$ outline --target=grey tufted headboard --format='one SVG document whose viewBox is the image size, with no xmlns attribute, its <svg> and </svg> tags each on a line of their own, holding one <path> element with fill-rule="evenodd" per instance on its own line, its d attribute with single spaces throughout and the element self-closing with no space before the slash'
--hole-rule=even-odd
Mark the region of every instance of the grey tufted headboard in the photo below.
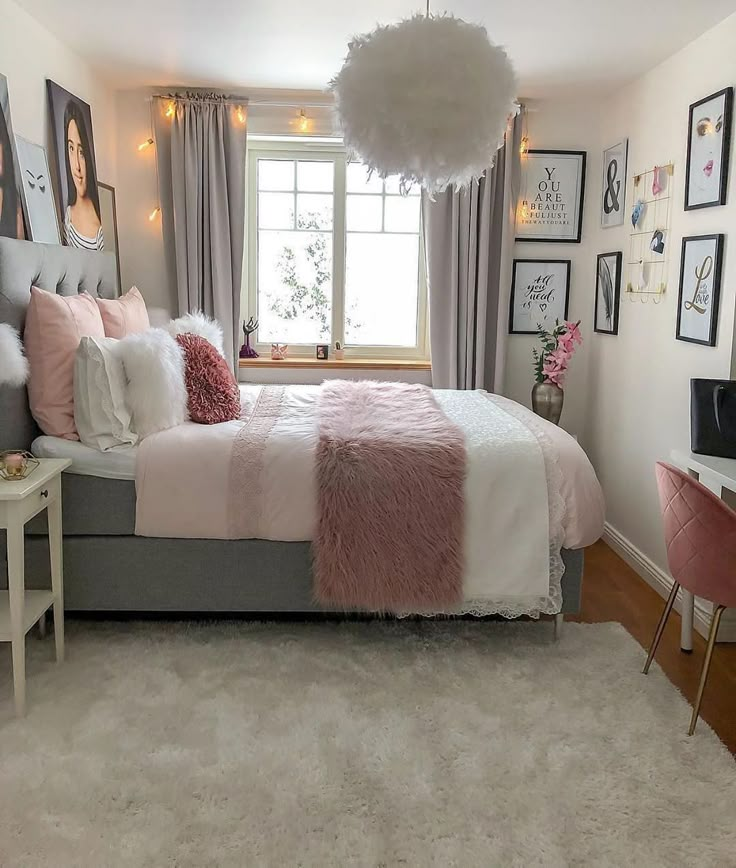
<svg viewBox="0 0 736 868">
<path fill-rule="evenodd" d="M 22 333 L 31 285 L 66 296 L 85 291 L 94 296 L 111 298 L 116 295 L 116 268 L 114 254 L 97 253 L 61 246 L 35 243 L 0 237 L 0 322 L 10 323 Z M 29 448 L 38 431 L 28 408 L 27 390 L 0 385 L 0 450 L 11 448 Z"/>
</svg>

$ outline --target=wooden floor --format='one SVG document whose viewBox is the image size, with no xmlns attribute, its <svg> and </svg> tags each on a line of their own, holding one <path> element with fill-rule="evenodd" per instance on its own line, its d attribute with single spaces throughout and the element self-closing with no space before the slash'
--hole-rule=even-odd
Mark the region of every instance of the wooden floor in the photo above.
<svg viewBox="0 0 736 868">
<path fill-rule="evenodd" d="M 592 623 L 610 621 L 620 622 L 645 649 L 649 646 L 665 601 L 602 541 L 586 550 L 582 608 L 580 616 L 569 619 Z M 716 644 L 709 678 L 701 709 L 701 717 L 708 722 L 732 753 L 736 756 L 736 643 Z M 705 640 L 695 632 L 693 654 L 680 652 L 680 616 L 673 611 L 655 658 L 670 679 L 692 704 L 696 695 L 705 649 Z M 685 731 L 690 720 L 684 717 L 681 724 Z M 647 655 L 643 650 L 641 661 L 643 667 Z"/>
</svg>

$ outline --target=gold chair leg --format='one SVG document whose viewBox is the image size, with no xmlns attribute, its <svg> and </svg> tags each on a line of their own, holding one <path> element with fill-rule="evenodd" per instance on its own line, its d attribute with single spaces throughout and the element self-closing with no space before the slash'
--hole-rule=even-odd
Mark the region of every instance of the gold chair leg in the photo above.
<svg viewBox="0 0 736 868">
<path fill-rule="evenodd" d="M 642 674 L 648 674 L 649 669 L 664 631 L 668 619 L 670 615 L 678 592 L 680 587 L 680 583 L 674 582 L 672 588 L 656 630 Z"/>
<path fill-rule="evenodd" d="M 704 691 L 708 676 L 715 642 L 722 614 L 726 607 L 724 606 L 718 606 L 714 613 L 709 633 L 705 657 L 702 669 L 701 677 L 695 704 L 692 714 L 688 735 L 692 736 L 694 732 L 699 714 Z"/>
</svg>

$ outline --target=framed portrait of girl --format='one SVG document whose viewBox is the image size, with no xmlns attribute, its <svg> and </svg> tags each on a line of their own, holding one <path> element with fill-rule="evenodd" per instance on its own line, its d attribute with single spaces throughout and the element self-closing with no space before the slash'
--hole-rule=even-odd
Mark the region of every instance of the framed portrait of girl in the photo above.
<svg viewBox="0 0 736 868">
<path fill-rule="evenodd" d="M 689 111 L 688 140 L 685 191 L 685 211 L 726 204 L 730 149 L 733 88 L 728 87 L 691 105 Z"/>
<path fill-rule="evenodd" d="M 47 87 L 59 186 L 58 195 L 62 239 L 65 245 L 92 250 L 104 251 L 104 241 L 90 106 L 52 81 L 47 79 Z"/>
</svg>

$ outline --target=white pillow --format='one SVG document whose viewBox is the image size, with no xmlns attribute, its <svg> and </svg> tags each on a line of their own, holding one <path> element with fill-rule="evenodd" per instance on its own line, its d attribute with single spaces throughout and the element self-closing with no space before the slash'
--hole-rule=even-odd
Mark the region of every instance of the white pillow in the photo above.
<svg viewBox="0 0 736 868">
<path fill-rule="evenodd" d="M 23 351 L 23 346 L 18 331 L 6 323 L 0 323 L 0 385 L 4 384 L 14 387 L 20 387 L 28 380 L 29 372 L 29 365 Z"/>
<path fill-rule="evenodd" d="M 223 340 L 223 331 L 221 325 L 215 320 L 207 317 L 204 313 L 197 311 L 180 317 L 170 322 L 167 329 L 172 336 L 189 333 L 201 336 L 213 345 L 221 355 L 225 356 Z"/>
<path fill-rule="evenodd" d="M 103 452 L 118 448 L 128 448 L 137 442 L 139 436 L 131 429 L 131 412 L 126 402 L 126 375 L 117 349 L 118 339 L 85 336 L 81 338 L 75 357 L 74 370 L 74 415 L 76 428 L 82 443 Z"/>
<path fill-rule="evenodd" d="M 142 333 L 129 335 L 119 341 L 118 350 L 124 366 L 127 382 L 127 402 L 132 412 L 133 427 L 141 439 L 155 432 L 171 428 L 184 422 L 188 418 L 184 355 L 182 349 L 166 331 L 154 328 Z"/>
</svg>

